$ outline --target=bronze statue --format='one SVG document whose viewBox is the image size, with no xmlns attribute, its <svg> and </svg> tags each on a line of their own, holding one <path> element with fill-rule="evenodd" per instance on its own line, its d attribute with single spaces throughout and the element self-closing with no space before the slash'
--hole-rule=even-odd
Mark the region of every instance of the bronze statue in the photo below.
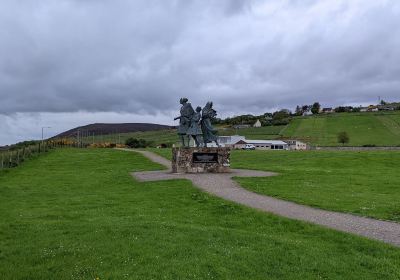
<svg viewBox="0 0 400 280">
<path fill-rule="evenodd" d="M 217 130 L 214 129 L 212 125 L 211 120 L 217 116 L 217 112 L 211 107 L 213 107 L 213 103 L 212 102 L 208 102 L 203 109 L 202 112 L 201 128 L 203 133 L 203 136 L 204 146 L 207 147 L 207 143 L 210 143 L 215 142 L 219 148 L 219 146 L 220 146 L 218 142 Z"/>
<path fill-rule="evenodd" d="M 190 126 L 187 132 L 187 135 L 191 136 L 194 140 L 197 147 L 200 147 L 201 145 L 201 137 L 202 133 L 201 126 L 201 107 L 198 107 L 197 106 L 196 111 L 193 115 L 190 122 Z"/>
<path fill-rule="evenodd" d="M 193 109 L 191 103 L 189 103 L 187 98 L 181 98 L 180 103 L 182 106 L 180 110 L 180 116 L 175 118 L 174 120 L 180 120 L 177 133 L 180 137 L 181 142 L 183 147 L 189 147 L 190 143 L 190 139 L 193 138 L 195 143 L 198 148 L 202 146 L 207 147 L 207 143 L 215 142 L 218 147 L 220 147 L 218 141 L 217 130 L 213 128 L 211 120 L 217 116 L 217 112 L 213 108 L 213 103 L 208 101 L 203 110 L 201 107 L 197 107 L 195 112 Z"/>
<path fill-rule="evenodd" d="M 189 147 L 190 137 L 187 133 L 191 123 L 192 116 L 194 115 L 194 111 L 191 104 L 189 103 L 187 98 L 180 98 L 180 103 L 182 106 L 180 110 L 180 116 L 175 118 L 174 120 L 178 120 L 179 119 L 180 121 L 178 129 L 178 135 L 180 136 L 181 142 L 183 147 Z M 185 136 L 187 136 L 187 145 L 185 141 L 185 140 Z"/>
</svg>

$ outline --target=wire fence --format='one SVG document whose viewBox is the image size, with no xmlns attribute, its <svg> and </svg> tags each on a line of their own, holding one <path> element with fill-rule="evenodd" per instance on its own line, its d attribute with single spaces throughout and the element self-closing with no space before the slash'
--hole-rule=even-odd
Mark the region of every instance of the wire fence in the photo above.
<svg viewBox="0 0 400 280">
<path fill-rule="evenodd" d="M 46 142 L 40 143 L 19 148 L 15 149 L 7 150 L 0 152 L 0 169 L 11 168 L 15 167 L 19 165 L 27 159 L 29 158 L 46 152 L 54 147 L 49 143 Z"/>
<path fill-rule="evenodd" d="M 66 139 L 54 139 L 41 142 L 26 146 L 16 148 L 16 147 L 6 150 L 0 151 L 0 170 L 19 166 L 21 163 L 30 158 L 47 152 L 52 149 L 65 147 L 84 148 L 88 147 L 88 143 L 73 141 Z"/>
</svg>

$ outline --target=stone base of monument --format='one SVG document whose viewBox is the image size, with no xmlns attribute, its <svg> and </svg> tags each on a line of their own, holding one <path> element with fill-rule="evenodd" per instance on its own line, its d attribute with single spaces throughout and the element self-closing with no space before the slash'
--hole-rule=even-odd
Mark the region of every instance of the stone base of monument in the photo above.
<svg viewBox="0 0 400 280">
<path fill-rule="evenodd" d="M 172 172 L 175 173 L 226 173 L 230 172 L 230 153 L 231 149 L 222 147 L 216 148 L 211 147 L 193 148 L 179 147 L 181 148 L 173 148 L 172 153 L 173 153 L 172 162 Z"/>
</svg>

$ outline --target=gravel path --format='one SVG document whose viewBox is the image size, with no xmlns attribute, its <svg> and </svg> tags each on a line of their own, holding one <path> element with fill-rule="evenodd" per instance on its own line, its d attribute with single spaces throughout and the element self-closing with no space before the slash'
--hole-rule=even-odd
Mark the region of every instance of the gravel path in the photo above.
<svg viewBox="0 0 400 280">
<path fill-rule="evenodd" d="M 187 179 L 192 181 L 194 185 L 205 191 L 223 198 L 229 200 L 254 208 L 286 217 L 313 223 L 341 231 L 347 232 L 382 241 L 396 246 L 400 246 L 400 224 L 393 222 L 383 221 L 330 211 L 318 209 L 254 193 L 240 187 L 231 177 L 258 177 L 273 176 L 277 174 L 271 172 L 237 169 L 233 169 L 232 173 L 218 174 L 175 174 L 171 173 L 171 162 L 164 158 L 148 151 L 137 151 L 151 160 L 167 167 L 167 170 L 160 171 L 140 172 L 136 172 L 132 174 L 138 181 L 153 181 L 175 179 Z"/>
</svg>

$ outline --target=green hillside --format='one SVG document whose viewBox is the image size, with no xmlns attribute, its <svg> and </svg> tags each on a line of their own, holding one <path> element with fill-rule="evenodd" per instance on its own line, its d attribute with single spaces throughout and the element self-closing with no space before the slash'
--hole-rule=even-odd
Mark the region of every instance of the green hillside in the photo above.
<svg viewBox="0 0 400 280">
<path fill-rule="evenodd" d="M 85 142 L 92 143 L 102 143 L 106 142 L 113 143 L 125 143 L 125 140 L 131 137 L 133 138 L 142 139 L 153 143 L 154 147 L 163 143 L 170 144 L 178 143 L 179 141 L 176 130 L 174 129 L 169 129 L 167 130 L 150 131 L 142 132 L 123 133 L 117 134 L 99 135 L 92 137 L 93 136 L 86 137 L 82 140 Z M 219 135 L 229 136 L 230 135 L 234 135 L 237 133 L 244 136 L 248 139 L 276 139 L 280 137 L 280 132 L 287 126 L 266 126 L 268 127 L 254 128 L 249 128 L 236 130 L 231 128 L 219 127 Z"/>
<path fill-rule="evenodd" d="M 337 146 L 337 134 L 342 131 L 346 131 L 350 137 L 350 142 L 346 145 L 351 146 L 373 145 L 380 146 L 396 146 L 400 145 L 400 113 L 396 112 L 392 113 L 378 113 L 346 113 L 326 115 L 305 117 L 294 119 L 288 127 L 282 133 L 283 138 L 301 139 L 314 145 L 327 146 Z"/>
<path fill-rule="evenodd" d="M 280 138 L 283 130 L 287 126 L 267 126 L 258 128 L 249 127 L 251 128 L 238 129 L 238 130 L 231 128 L 220 128 L 219 130 L 219 134 L 225 136 L 236 135 L 236 134 L 247 137 L 245 138 L 247 139 L 252 139 L 256 140 L 261 139 L 268 139 L 268 140 Z"/>
<path fill-rule="evenodd" d="M 289 125 L 285 126 L 269 126 L 258 128 L 253 128 L 235 129 L 227 127 L 218 127 L 219 135 L 224 136 L 238 134 L 244 136 L 248 139 L 258 140 L 285 139 L 295 139 L 302 140 L 312 145 L 325 146 L 338 146 L 337 135 L 339 132 L 346 131 L 350 137 L 350 141 L 346 146 L 361 146 L 365 145 L 388 146 L 400 146 L 400 112 L 375 112 L 373 113 L 349 113 L 327 114 L 317 116 L 299 117 L 293 119 Z M 86 138 L 85 141 L 92 142 L 101 142 L 124 143 L 127 138 L 131 137 L 153 142 L 154 146 L 164 143 L 172 144 L 179 142 L 175 129 L 164 130 L 104 135 Z"/>
</svg>

